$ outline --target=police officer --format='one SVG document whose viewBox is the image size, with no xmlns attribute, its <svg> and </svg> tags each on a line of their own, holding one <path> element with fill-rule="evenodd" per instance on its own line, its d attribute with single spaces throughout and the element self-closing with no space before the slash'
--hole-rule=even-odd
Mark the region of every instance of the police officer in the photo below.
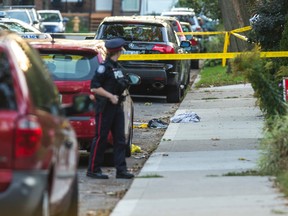
<svg viewBox="0 0 288 216">
<path fill-rule="evenodd" d="M 101 168 L 104 158 L 104 153 L 106 148 L 106 144 L 109 131 L 111 130 L 114 144 L 114 162 L 116 170 L 116 178 L 122 178 L 129 179 L 134 177 L 134 175 L 128 172 L 125 158 L 126 156 L 126 146 L 124 130 L 124 113 L 122 107 L 122 98 L 121 96 L 123 92 L 128 86 L 128 82 L 119 68 L 117 61 L 121 54 L 125 41 L 121 38 L 116 38 L 105 41 L 105 46 L 107 49 L 107 56 L 103 64 L 100 64 L 91 82 L 91 92 L 95 94 L 96 100 L 96 114 L 95 118 L 96 122 L 96 134 L 92 142 L 88 168 L 87 172 L 87 176 L 99 179 L 108 179 L 108 175 L 102 173 Z"/>
</svg>

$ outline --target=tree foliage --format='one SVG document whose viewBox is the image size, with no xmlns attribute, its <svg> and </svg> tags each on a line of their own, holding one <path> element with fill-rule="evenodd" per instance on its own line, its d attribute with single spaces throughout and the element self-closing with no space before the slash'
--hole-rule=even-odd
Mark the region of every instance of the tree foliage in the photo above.
<svg viewBox="0 0 288 216">
<path fill-rule="evenodd" d="M 221 14 L 220 9 L 218 5 L 218 0 L 200 0 L 196 1 L 186 0 L 179 0 L 177 4 L 175 5 L 178 7 L 187 7 L 192 8 L 194 9 L 196 14 L 204 13 L 207 17 L 209 17 L 213 19 L 219 19 L 221 18 Z"/>
<path fill-rule="evenodd" d="M 267 50 L 265 51 L 274 50 L 279 50 L 279 43 L 281 39 L 283 30 L 284 30 L 284 26 L 286 21 L 286 17 L 288 13 L 288 0 L 263 0 L 259 1 L 255 8 L 255 15 L 253 19 L 251 25 L 252 23 L 253 30 L 249 36 L 251 40 L 259 44 L 260 44 L 262 50 Z"/>
</svg>

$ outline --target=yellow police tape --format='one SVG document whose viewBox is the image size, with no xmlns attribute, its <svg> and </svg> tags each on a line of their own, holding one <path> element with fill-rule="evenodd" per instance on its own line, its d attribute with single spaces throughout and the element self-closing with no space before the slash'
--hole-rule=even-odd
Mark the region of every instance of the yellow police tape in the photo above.
<svg viewBox="0 0 288 216">
<path fill-rule="evenodd" d="M 244 53 L 242 52 L 228 52 L 226 53 L 201 53 L 171 54 L 129 54 L 121 55 L 119 59 L 119 60 L 123 61 L 142 60 L 178 60 L 197 59 L 221 59 L 225 58 L 229 59 L 230 58 L 234 58 L 239 55 Z M 260 52 L 260 57 L 265 58 L 284 57 L 288 57 L 288 51 L 272 51 L 270 52 Z"/>
<path fill-rule="evenodd" d="M 174 54 L 126 54 L 120 56 L 119 60 L 123 61 L 142 60 L 177 60 L 198 59 L 222 59 L 222 66 L 226 66 L 226 59 L 233 58 L 243 53 L 241 52 L 228 52 L 228 47 L 230 43 L 230 35 L 233 35 L 238 38 L 242 40 L 247 41 L 247 37 L 240 34 L 239 33 L 251 30 L 251 26 L 248 26 L 236 29 L 230 31 L 208 32 L 190 32 L 176 33 L 179 35 L 210 35 L 225 34 L 224 44 L 222 53 L 196 53 Z M 265 58 L 284 57 L 288 57 L 288 51 L 274 51 L 272 52 L 260 52 L 260 57 Z"/>
</svg>

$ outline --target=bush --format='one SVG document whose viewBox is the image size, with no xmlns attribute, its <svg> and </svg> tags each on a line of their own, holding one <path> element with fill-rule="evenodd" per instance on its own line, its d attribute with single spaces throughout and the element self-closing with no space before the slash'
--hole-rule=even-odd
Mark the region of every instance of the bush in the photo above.
<svg viewBox="0 0 288 216">
<path fill-rule="evenodd" d="M 274 66 L 272 62 L 260 58 L 260 54 L 256 51 L 250 53 L 244 53 L 235 58 L 231 60 L 231 66 L 233 74 L 238 75 L 242 73 L 246 79 L 252 86 L 260 108 L 264 114 L 266 118 L 271 117 L 275 115 L 285 115 L 287 112 L 287 106 L 283 99 L 283 92 L 279 85 L 278 81 L 273 74 Z"/>
<path fill-rule="evenodd" d="M 264 137 L 261 141 L 260 145 L 262 150 L 262 154 L 260 158 L 260 164 L 259 162 L 260 171 L 268 174 L 277 175 L 286 170 L 288 170 L 288 139 L 287 135 L 288 127 L 288 116 L 286 115 L 284 116 L 275 116 L 267 120 L 265 125 L 266 131 L 265 129 Z"/>
<path fill-rule="evenodd" d="M 269 0 L 267 1 L 260 1 L 256 9 L 256 13 L 257 15 L 252 23 L 252 30 L 249 35 L 250 39 L 260 45 L 263 50 L 279 50 L 279 41 L 281 40 L 281 36 L 283 31 L 285 22 L 286 22 L 285 17 L 288 12 L 288 0 Z"/>
</svg>

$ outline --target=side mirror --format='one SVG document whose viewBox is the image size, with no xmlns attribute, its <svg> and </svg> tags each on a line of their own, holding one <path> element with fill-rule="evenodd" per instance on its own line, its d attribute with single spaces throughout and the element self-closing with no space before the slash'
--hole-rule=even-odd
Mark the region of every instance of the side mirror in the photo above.
<svg viewBox="0 0 288 216">
<path fill-rule="evenodd" d="M 127 77 L 129 81 L 130 86 L 131 85 L 139 85 L 141 83 L 141 79 L 138 75 L 132 74 L 127 74 Z"/>
<path fill-rule="evenodd" d="M 70 105 L 64 108 L 66 116 L 70 116 L 74 114 L 78 114 L 86 112 L 93 110 L 93 103 L 89 96 L 90 95 L 84 94 L 80 94 L 82 95 L 78 95 L 73 98 L 73 102 L 72 105 Z"/>
<path fill-rule="evenodd" d="M 64 24 L 65 22 L 66 24 L 69 20 L 69 18 L 65 17 L 63 19 Z"/>
<path fill-rule="evenodd" d="M 185 48 L 187 48 L 191 46 L 191 45 L 190 41 L 181 41 L 180 46 L 180 47 Z"/>
</svg>

